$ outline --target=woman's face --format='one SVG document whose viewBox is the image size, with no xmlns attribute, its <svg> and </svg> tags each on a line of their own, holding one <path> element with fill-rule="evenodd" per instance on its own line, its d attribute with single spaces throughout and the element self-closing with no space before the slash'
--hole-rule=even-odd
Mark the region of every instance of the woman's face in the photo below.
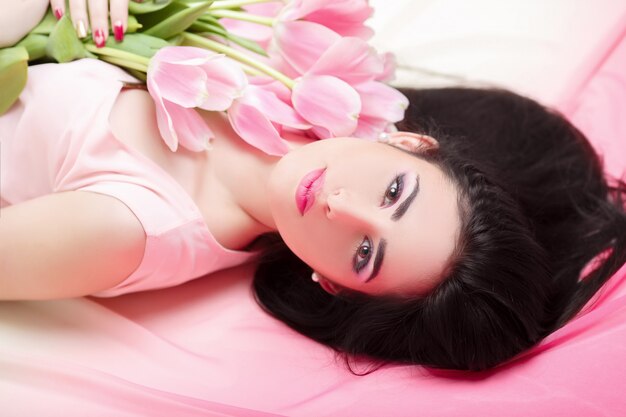
<svg viewBox="0 0 626 417">
<path fill-rule="evenodd" d="M 457 206 L 457 191 L 438 167 L 386 144 L 351 138 L 333 138 L 314 142 L 290 152 L 279 161 L 270 177 L 269 190 L 270 206 L 278 231 L 289 248 L 301 259 L 322 276 L 320 284 L 328 291 L 333 293 L 344 287 L 368 294 L 390 294 L 409 295 L 425 293 L 437 283 L 455 248 L 460 222 Z"/>
</svg>

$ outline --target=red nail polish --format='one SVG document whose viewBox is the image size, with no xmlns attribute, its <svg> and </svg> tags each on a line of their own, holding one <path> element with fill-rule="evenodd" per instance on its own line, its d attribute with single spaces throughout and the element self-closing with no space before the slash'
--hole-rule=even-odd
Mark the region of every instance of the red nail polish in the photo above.
<svg viewBox="0 0 626 417">
<path fill-rule="evenodd" d="M 57 20 L 60 20 L 62 18 L 63 14 L 62 10 L 59 8 L 55 8 L 54 10 L 54 14 Z"/>
<path fill-rule="evenodd" d="M 104 46 L 106 41 L 104 31 L 101 29 L 96 29 L 94 33 L 94 41 L 97 47 L 99 47 L 99 48 Z"/>
<path fill-rule="evenodd" d="M 123 24 L 119 21 L 117 21 L 114 26 L 114 36 L 116 41 L 118 42 L 122 42 L 124 37 Z"/>
</svg>

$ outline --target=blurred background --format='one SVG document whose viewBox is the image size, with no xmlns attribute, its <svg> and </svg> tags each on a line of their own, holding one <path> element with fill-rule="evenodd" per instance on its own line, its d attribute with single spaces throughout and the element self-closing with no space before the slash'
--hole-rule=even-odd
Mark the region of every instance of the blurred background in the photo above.
<svg viewBox="0 0 626 417">
<path fill-rule="evenodd" d="M 626 30 L 626 0 L 422 0 L 370 0 L 370 5 L 375 8 L 374 16 L 368 24 L 377 32 L 371 43 L 380 51 L 390 51 L 396 54 L 399 66 L 395 84 L 420 87 L 464 84 L 478 86 L 493 85 L 502 86 L 538 99 L 547 104 L 559 105 L 571 91 L 581 87 L 594 68 L 624 37 Z"/>
</svg>

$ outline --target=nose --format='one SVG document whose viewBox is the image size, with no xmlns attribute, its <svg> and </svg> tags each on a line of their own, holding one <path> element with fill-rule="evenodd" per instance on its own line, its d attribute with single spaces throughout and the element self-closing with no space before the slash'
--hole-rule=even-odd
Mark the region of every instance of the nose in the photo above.
<svg viewBox="0 0 626 417">
<path fill-rule="evenodd" d="M 351 195 L 343 189 L 339 189 L 332 192 L 327 196 L 326 203 L 326 214 L 328 219 L 334 222 L 343 224 L 363 230 L 371 230 L 374 225 L 374 220 L 371 212 L 365 204 L 359 203 L 358 199 Z"/>
</svg>

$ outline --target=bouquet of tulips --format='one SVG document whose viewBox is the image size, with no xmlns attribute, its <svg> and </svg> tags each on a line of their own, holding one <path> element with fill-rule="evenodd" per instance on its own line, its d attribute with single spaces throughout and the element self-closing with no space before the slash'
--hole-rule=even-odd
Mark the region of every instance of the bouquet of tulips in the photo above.
<svg viewBox="0 0 626 417">
<path fill-rule="evenodd" d="M 122 43 L 109 38 L 103 47 L 97 48 L 90 39 L 79 39 L 68 17 L 64 15 L 58 22 L 50 10 L 36 28 L 12 48 L 0 49 L 0 114 L 5 113 L 18 97 L 26 82 L 28 62 L 66 62 L 82 58 L 96 58 L 123 68 L 146 85 L 156 104 L 158 125 L 161 135 L 171 150 L 175 151 L 179 145 L 194 151 L 208 148 L 213 134 L 193 108 L 226 112 L 233 128 L 243 140 L 269 154 L 281 155 L 287 152 L 286 135 L 297 135 L 312 139 L 346 136 L 375 139 L 382 133 L 393 129 L 393 124 L 403 118 L 408 101 L 401 93 L 386 84 L 393 77 L 394 63 L 392 54 L 379 54 L 367 42 L 374 33 L 364 23 L 373 13 L 366 0 L 155 0 L 130 3 L 126 34 Z"/>
</svg>

